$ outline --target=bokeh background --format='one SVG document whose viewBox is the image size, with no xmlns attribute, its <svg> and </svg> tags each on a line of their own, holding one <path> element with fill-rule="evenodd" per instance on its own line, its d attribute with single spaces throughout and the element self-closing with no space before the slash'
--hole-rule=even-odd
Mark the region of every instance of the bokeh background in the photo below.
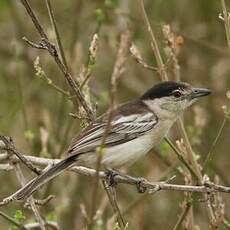
<svg viewBox="0 0 230 230">
<path fill-rule="evenodd" d="M 20 2 L 16 0 L 0 0 L 0 132 L 13 138 L 17 147 L 20 151 L 30 155 L 52 157 L 62 157 L 72 137 L 82 129 L 78 120 L 68 114 L 76 111 L 71 102 L 35 74 L 34 63 L 36 57 L 40 56 L 40 65 L 50 79 L 64 90 L 68 89 L 63 76 L 47 52 L 32 49 L 21 39 L 24 35 L 31 40 L 39 42 L 39 37 Z M 183 40 L 178 58 L 182 80 L 197 86 L 209 87 L 213 92 L 211 97 L 203 99 L 186 112 L 184 117 L 187 131 L 194 149 L 199 157 L 201 166 L 216 136 L 224 117 L 222 105 L 230 105 L 225 93 L 230 89 L 230 53 L 227 47 L 226 36 L 223 22 L 218 16 L 221 11 L 221 5 L 219 0 L 172 0 L 168 1 L 160 0 L 146 0 L 145 4 L 150 21 L 157 38 L 165 63 L 166 59 L 164 51 L 165 43 L 162 33 L 162 25 L 169 24 L 176 35 L 182 36 Z M 74 76 L 78 78 L 81 66 L 87 62 L 88 49 L 94 33 L 99 31 L 99 45 L 97 54 L 96 63 L 93 67 L 89 84 L 93 103 L 97 103 L 99 115 L 109 107 L 109 86 L 118 47 L 119 37 L 127 23 L 132 33 L 132 40 L 138 48 L 146 62 L 156 67 L 155 59 L 151 49 L 149 35 L 144 24 L 138 0 L 120 0 L 90 1 L 76 0 L 68 1 L 54 0 L 52 5 L 69 67 Z M 70 173 L 65 173 L 38 192 L 36 197 L 44 197 L 52 193 L 56 197 L 45 206 L 41 208 L 41 214 L 51 220 L 57 220 L 62 229 L 82 229 L 85 225 L 85 220 L 80 205 L 87 210 L 90 206 L 92 194 L 92 179 Z M 160 192 L 154 195 L 143 196 L 137 193 L 135 188 L 123 185 L 118 187 L 118 200 L 121 210 L 125 210 L 129 205 L 133 204 L 124 215 L 131 229 L 172 229 L 176 222 L 181 210 L 180 204 L 183 200 L 183 192 Z M 181 166 L 173 153 L 164 143 L 145 158 L 140 160 L 128 170 L 130 174 L 147 178 L 153 181 L 159 181 L 163 176 L 167 178 L 173 175 L 177 176 L 173 183 L 184 183 L 182 175 L 167 165 Z M 158 73 L 145 69 L 129 55 L 126 66 L 126 70 L 119 82 L 117 99 L 120 103 L 136 97 L 142 93 L 150 86 L 160 81 Z M 221 184 L 230 185 L 229 173 L 230 165 L 229 134 L 229 122 L 227 122 L 213 151 L 213 156 L 207 171 L 212 179 L 215 174 L 219 175 Z M 0 198 L 5 197 L 20 187 L 14 173 L 0 171 Z M 55 38 L 44 1 L 30 1 L 49 37 L 55 44 Z M 95 229 L 107 229 L 108 222 L 113 214 L 104 191 L 100 188 L 98 205 L 103 211 Z M 202 229 L 208 229 L 208 220 L 204 202 L 200 201 L 201 196 L 197 195 L 197 199 L 194 203 L 194 214 L 195 222 Z M 11 216 L 15 215 L 16 210 L 22 210 L 26 223 L 35 220 L 30 210 L 23 208 L 22 204 L 14 203 L 1 209 Z M 225 217 L 230 219 L 230 199 L 228 195 L 222 195 L 225 202 Z M 9 229 L 11 225 L 5 220 L 0 218 L 1 229 Z M 178 130 L 175 126 L 170 137 L 175 140 L 178 136 Z M 33 175 L 29 171 L 24 170 L 28 179 Z M 225 2 L 230 10 L 229 1 Z"/>
</svg>

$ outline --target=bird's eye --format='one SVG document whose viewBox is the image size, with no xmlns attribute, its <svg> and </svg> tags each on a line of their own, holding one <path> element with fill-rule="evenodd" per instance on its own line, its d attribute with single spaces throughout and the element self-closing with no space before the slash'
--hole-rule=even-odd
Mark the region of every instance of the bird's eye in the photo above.
<svg viewBox="0 0 230 230">
<path fill-rule="evenodd" d="M 182 93 L 179 91 L 177 90 L 173 92 L 174 97 L 178 98 L 181 97 Z"/>
</svg>

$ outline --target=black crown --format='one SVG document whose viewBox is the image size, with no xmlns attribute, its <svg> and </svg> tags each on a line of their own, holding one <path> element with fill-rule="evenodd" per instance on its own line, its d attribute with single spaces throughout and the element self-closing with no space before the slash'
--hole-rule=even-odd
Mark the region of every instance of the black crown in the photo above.
<svg viewBox="0 0 230 230">
<path fill-rule="evenodd" d="M 172 95 L 173 91 L 179 89 L 183 90 L 189 88 L 189 86 L 187 83 L 181 82 L 170 81 L 167 81 L 160 83 L 153 86 L 152 88 L 145 92 L 141 98 L 142 100 L 146 100 L 164 97 Z"/>
</svg>

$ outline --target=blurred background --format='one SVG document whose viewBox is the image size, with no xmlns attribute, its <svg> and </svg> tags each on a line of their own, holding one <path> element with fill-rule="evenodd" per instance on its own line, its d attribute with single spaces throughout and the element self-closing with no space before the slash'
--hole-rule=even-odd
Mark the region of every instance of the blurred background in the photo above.
<svg viewBox="0 0 230 230">
<path fill-rule="evenodd" d="M 0 0 L 0 133 L 11 136 L 19 150 L 24 153 L 31 155 L 55 158 L 64 157 L 64 151 L 67 147 L 72 137 L 82 129 L 80 122 L 68 114 L 76 112 L 71 102 L 43 79 L 38 77 L 34 68 L 34 61 L 39 55 L 40 65 L 47 77 L 64 90 L 69 90 L 62 74 L 46 51 L 42 51 L 31 48 L 22 39 L 23 35 L 35 42 L 40 42 L 39 37 L 20 1 L 8 0 Z M 167 62 L 167 43 L 162 32 L 163 26 L 169 24 L 175 36 L 180 36 L 180 48 L 178 52 L 181 79 L 196 86 L 207 87 L 213 90 L 212 96 L 203 99 L 186 112 L 184 118 L 187 131 L 194 149 L 202 164 L 216 136 L 224 118 L 222 105 L 230 105 L 226 93 L 230 88 L 230 53 L 227 47 L 224 23 L 218 16 L 221 11 L 220 0 L 173 0 L 169 1 L 159 0 L 146 0 L 145 5 L 152 27 L 156 35 L 165 62 Z M 88 51 L 94 33 L 98 31 L 99 41 L 96 62 L 93 66 L 89 84 L 93 104 L 97 104 L 97 113 L 100 114 L 108 108 L 110 80 L 116 58 L 120 35 L 127 24 L 132 34 L 132 39 L 144 59 L 149 65 L 156 66 L 155 59 L 151 48 L 149 36 L 141 12 L 139 1 L 129 0 L 98 0 L 90 1 L 76 0 L 68 1 L 54 0 L 52 4 L 68 65 L 75 77 L 79 78 L 81 66 L 87 63 Z M 172 229 L 176 222 L 181 211 L 181 204 L 184 198 L 183 193 L 179 192 L 160 192 L 153 195 L 142 195 L 137 193 L 134 187 L 118 185 L 118 202 L 121 210 L 125 210 L 124 218 L 129 224 L 129 229 Z M 44 198 L 49 194 L 54 194 L 55 198 L 46 205 L 41 208 L 42 215 L 50 220 L 57 220 L 62 229 L 83 229 L 85 221 L 81 206 L 89 210 L 93 189 L 89 189 L 93 179 L 67 172 L 54 181 L 44 187 L 37 193 L 36 197 Z M 135 176 L 145 177 L 152 181 L 156 181 L 176 175 L 173 183 L 184 183 L 183 177 L 174 169 L 180 165 L 174 154 L 166 144 L 162 143 L 158 148 L 129 168 L 128 173 Z M 121 103 L 138 96 L 151 86 L 160 81 L 158 74 L 141 66 L 129 54 L 126 66 L 126 70 L 119 82 L 117 100 Z M 216 173 L 220 178 L 220 183 L 224 185 L 230 185 L 229 173 L 230 163 L 229 136 L 230 127 L 227 121 L 213 151 L 213 155 L 207 171 L 212 180 Z M 94 229 L 108 229 L 109 221 L 112 216 L 112 211 L 104 191 L 100 188 L 98 206 L 102 212 Z M 51 41 L 55 42 L 55 37 L 44 1 L 39 0 L 30 2 L 46 31 Z M 0 171 L 0 199 L 10 194 L 20 186 L 13 172 Z M 202 229 L 208 229 L 208 219 L 204 202 L 200 202 L 201 196 L 197 194 L 194 204 L 194 215 L 195 223 Z M 23 208 L 22 204 L 14 203 L 1 209 L 9 215 L 14 217 L 16 210 L 22 210 L 26 223 L 35 220 L 30 210 Z M 226 218 L 230 218 L 230 201 L 229 196 L 223 195 Z M 9 229 L 11 225 L 5 220 L 0 218 L 1 229 Z M 177 140 L 178 132 L 176 125 L 170 135 L 173 140 Z M 169 63 L 168 71 L 170 78 L 174 79 Z M 25 173 L 28 180 L 33 175 L 25 169 Z M 230 5 L 226 0 L 229 10 Z"/>
</svg>

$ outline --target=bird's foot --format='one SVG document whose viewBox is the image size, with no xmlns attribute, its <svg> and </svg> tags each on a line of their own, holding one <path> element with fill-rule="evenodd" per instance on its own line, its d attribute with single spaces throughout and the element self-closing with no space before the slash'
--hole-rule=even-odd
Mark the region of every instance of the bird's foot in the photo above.
<svg viewBox="0 0 230 230">
<path fill-rule="evenodd" d="M 129 180 L 130 180 L 131 184 L 137 185 L 136 186 L 138 193 L 145 193 L 147 189 L 146 184 L 145 186 L 146 179 L 141 177 L 135 177 L 126 175 L 125 177 Z"/>
<path fill-rule="evenodd" d="M 135 178 L 136 182 L 135 181 L 137 190 L 139 193 L 145 193 L 147 189 L 144 183 L 146 180 L 145 178 Z"/>
<path fill-rule="evenodd" d="M 115 180 L 115 176 L 120 175 L 119 171 L 112 169 L 106 169 L 105 173 L 106 175 L 106 180 L 109 186 L 116 186 L 117 184 L 117 182 Z"/>
</svg>

